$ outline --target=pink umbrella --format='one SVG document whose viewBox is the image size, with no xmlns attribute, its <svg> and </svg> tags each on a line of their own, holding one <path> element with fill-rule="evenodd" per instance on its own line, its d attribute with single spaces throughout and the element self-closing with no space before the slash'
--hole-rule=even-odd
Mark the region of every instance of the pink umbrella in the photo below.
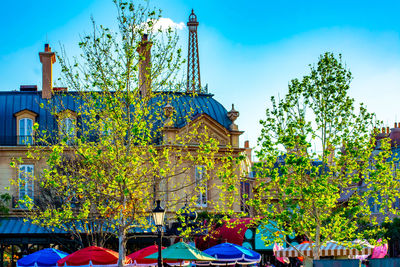
<svg viewBox="0 0 400 267">
<path fill-rule="evenodd" d="M 282 263 L 290 263 L 290 261 L 288 257 L 276 257 L 275 254 L 276 251 L 283 249 L 283 246 L 279 245 L 276 242 L 273 247 L 274 257 L 275 255 L 276 259 Z"/>
<path fill-rule="evenodd" d="M 388 251 L 388 244 L 386 243 L 384 244 L 375 246 L 373 250 L 373 252 L 371 256 L 371 259 L 375 259 L 384 258 L 386 255 Z M 378 244 L 381 243 L 382 243 L 382 239 L 379 239 L 377 242 Z"/>
</svg>

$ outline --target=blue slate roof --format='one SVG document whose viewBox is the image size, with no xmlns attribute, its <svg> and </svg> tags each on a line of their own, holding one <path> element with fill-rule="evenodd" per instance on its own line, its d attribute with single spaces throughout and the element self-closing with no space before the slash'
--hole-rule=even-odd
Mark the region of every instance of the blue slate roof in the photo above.
<svg viewBox="0 0 400 267">
<path fill-rule="evenodd" d="M 39 130 L 55 131 L 58 129 L 56 120 L 48 108 L 48 100 L 41 98 L 41 91 L 27 92 L 16 91 L 0 92 L 0 93 L 0 145 L 16 145 L 17 138 L 16 119 L 15 114 L 24 110 L 28 110 L 37 114 L 36 120 L 39 124 Z M 167 103 L 166 99 L 170 94 L 174 94 L 170 103 L 176 110 L 176 118 L 175 127 L 180 128 L 186 124 L 186 117 L 192 108 L 191 116 L 195 116 L 201 114 L 207 114 L 227 129 L 229 130 L 229 126 L 231 122 L 227 116 L 227 111 L 220 103 L 215 100 L 211 94 L 200 94 L 194 97 L 185 93 L 171 92 L 167 92 L 164 94 L 158 95 L 152 100 L 157 102 L 161 101 Z M 63 109 L 67 109 L 77 112 L 83 101 L 76 97 L 79 93 L 75 92 L 69 92 L 62 96 Z M 42 102 L 44 108 L 39 107 Z"/>
</svg>

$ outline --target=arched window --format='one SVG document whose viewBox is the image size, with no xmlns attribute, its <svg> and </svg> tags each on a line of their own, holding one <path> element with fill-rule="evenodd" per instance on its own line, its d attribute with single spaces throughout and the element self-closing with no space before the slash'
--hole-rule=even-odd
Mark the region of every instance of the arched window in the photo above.
<svg viewBox="0 0 400 267">
<path fill-rule="evenodd" d="M 23 145 L 32 144 L 33 126 L 33 120 L 29 118 L 23 118 L 19 120 L 19 126 L 18 124 L 19 130 L 19 145 Z"/>
<path fill-rule="evenodd" d="M 29 145 L 33 144 L 33 138 L 34 132 L 33 127 L 35 122 L 38 115 L 38 114 L 32 111 L 26 109 L 13 114 L 16 118 L 16 134 L 17 138 L 15 139 L 17 144 L 20 145 Z"/>
<path fill-rule="evenodd" d="M 67 145 L 68 144 L 72 144 L 73 141 L 75 136 L 76 136 L 76 131 L 75 127 L 76 123 L 76 119 L 75 118 L 68 117 L 64 118 L 60 121 L 61 140 L 62 139 L 66 138 Z"/>
</svg>

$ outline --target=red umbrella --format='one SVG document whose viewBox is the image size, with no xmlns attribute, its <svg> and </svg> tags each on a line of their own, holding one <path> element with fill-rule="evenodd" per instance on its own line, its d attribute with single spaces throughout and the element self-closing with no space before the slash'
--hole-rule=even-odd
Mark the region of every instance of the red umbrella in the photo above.
<svg viewBox="0 0 400 267">
<path fill-rule="evenodd" d="M 132 260 L 132 264 L 135 266 L 156 266 L 157 264 L 157 259 L 143 259 L 146 257 L 153 254 L 158 252 L 158 247 L 157 245 L 153 245 L 151 246 L 150 246 L 135 252 L 127 256 L 128 257 Z M 171 266 L 179 265 L 180 266 L 185 266 L 189 264 L 190 263 L 189 261 L 185 261 L 163 260 L 164 263 L 166 263 Z M 162 247 L 162 250 L 166 248 L 167 247 Z"/>
<path fill-rule="evenodd" d="M 92 246 L 77 251 L 59 260 L 57 263 L 58 266 L 63 266 L 68 265 L 66 266 L 99 265 L 116 265 L 118 262 L 118 257 L 119 257 L 118 253 L 112 250 L 100 247 Z M 131 258 L 126 258 L 125 264 L 131 263 Z"/>
<path fill-rule="evenodd" d="M 155 265 L 157 264 L 157 260 L 149 259 L 144 259 L 144 257 L 148 256 L 154 253 L 158 252 L 158 247 L 157 245 L 154 245 L 147 247 L 137 251 L 127 256 L 128 257 L 132 259 L 132 263 L 135 265 L 147 265 L 147 266 L 152 264 Z M 165 249 L 165 247 L 162 247 L 162 249 Z"/>
</svg>

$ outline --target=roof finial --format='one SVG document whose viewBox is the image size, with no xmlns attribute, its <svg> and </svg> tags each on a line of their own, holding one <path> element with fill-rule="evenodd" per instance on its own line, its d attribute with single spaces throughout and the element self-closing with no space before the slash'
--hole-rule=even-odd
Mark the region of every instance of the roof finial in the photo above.
<svg viewBox="0 0 400 267">
<path fill-rule="evenodd" d="M 233 130 L 238 130 L 238 127 L 234 122 L 239 116 L 240 115 L 238 111 L 234 109 L 234 104 L 232 104 L 232 108 L 227 114 L 227 115 L 229 119 L 232 123 L 230 126 L 230 129 Z"/>
<path fill-rule="evenodd" d="M 174 112 L 175 112 L 175 108 L 169 103 L 169 100 L 166 105 L 163 108 L 164 115 L 166 119 L 165 119 L 164 123 L 164 127 L 172 127 L 174 122 L 172 117 Z"/>
</svg>

